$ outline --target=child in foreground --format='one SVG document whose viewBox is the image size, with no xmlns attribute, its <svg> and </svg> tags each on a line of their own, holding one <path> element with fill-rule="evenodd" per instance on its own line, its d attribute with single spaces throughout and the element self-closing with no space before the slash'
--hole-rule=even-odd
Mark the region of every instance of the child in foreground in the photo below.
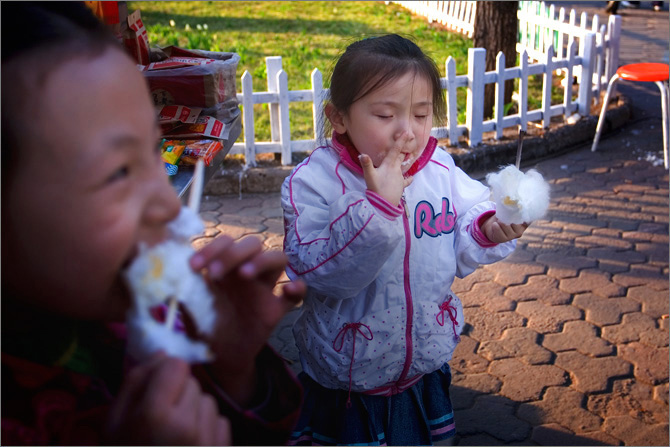
<svg viewBox="0 0 670 447">
<path fill-rule="evenodd" d="M 145 80 L 129 56 L 85 6 L 78 2 L 56 3 L 9 2 L 2 5 L 2 438 L 5 445 L 85 444 L 180 445 L 283 444 L 294 422 L 301 402 L 301 387 L 265 342 L 281 317 L 301 299 L 306 287 L 298 281 L 283 285 L 279 297 L 272 292 L 287 262 L 282 252 L 263 252 L 261 243 L 253 237 L 236 242 L 223 235 L 191 257 L 190 266 L 205 275 L 216 298 L 217 324 L 209 343 L 216 359 L 210 364 L 191 365 L 161 353 L 135 364 L 124 363 L 125 333 L 123 324 L 131 297 L 121 274 L 136 255 L 139 244 L 155 245 L 166 238 L 166 227 L 180 212 L 180 203 L 166 176 L 158 147 L 159 136 L 156 115 Z"/>
<path fill-rule="evenodd" d="M 505 225 L 498 220 L 488 188 L 459 169 L 446 151 L 436 148 L 436 139 L 430 136 L 433 118 L 443 122 L 445 104 L 437 66 L 412 41 L 393 34 L 352 43 L 334 66 L 325 113 L 332 128 L 332 142 L 315 150 L 283 183 L 282 202 L 285 220 L 285 252 L 289 260 L 288 277 L 304 279 L 309 289 L 294 330 L 303 369 L 300 377 L 305 388 L 305 404 L 289 444 L 427 445 L 447 441 L 456 433 L 449 391 L 451 377 L 449 363 L 464 325 L 462 304 L 450 288 L 456 276 L 463 277 L 481 265 L 499 261 L 511 253 L 528 224 Z"/>
</svg>

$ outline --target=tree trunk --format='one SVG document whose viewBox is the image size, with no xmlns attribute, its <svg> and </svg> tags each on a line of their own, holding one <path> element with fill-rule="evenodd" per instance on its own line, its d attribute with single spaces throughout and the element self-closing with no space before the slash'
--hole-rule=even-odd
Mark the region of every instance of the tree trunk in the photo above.
<svg viewBox="0 0 670 447">
<path fill-rule="evenodd" d="M 505 54 L 506 68 L 516 66 L 516 48 L 518 21 L 517 17 L 518 1 L 477 1 L 474 27 L 473 44 L 475 48 L 486 48 L 486 71 L 495 70 L 497 54 L 501 51 Z M 495 84 L 488 84 L 485 89 L 484 112 L 485 118 L 492 118 L 495 93 Z M 505 105 L 511 101 L 514 85 L 513 80 L 507 80 L 505 84 Z"/>
</svg>

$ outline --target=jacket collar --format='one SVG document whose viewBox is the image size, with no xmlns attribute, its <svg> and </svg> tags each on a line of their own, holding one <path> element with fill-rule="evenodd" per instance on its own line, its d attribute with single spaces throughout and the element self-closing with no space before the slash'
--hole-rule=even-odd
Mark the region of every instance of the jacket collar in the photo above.
<svg viewBox="0 0 670 447">
<path fill-rule="evenodd" d="M 331 146 L 338 153 L 343 164 L 353 171 L 363 175 L 362 167 L 358 158 L 360 154 L 351 142 L 347 135 L 338 133 L 333 130 Z M 435 151 L 437 144 L 437 139 L 431 136 L 425 148 L 419 157 L 404 175 L 406 177 L 414 175 L 426 166 Z"/>
</svg>

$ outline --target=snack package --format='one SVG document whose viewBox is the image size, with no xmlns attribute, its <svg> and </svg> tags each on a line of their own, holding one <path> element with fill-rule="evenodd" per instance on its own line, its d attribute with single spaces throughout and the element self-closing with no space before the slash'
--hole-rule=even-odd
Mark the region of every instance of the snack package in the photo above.
<svg viewBox="0 0 670 447">
<path fill-rule="evenodd" d="M 168 122 L 195 123 L 202 112 L 202 108 L 190 108 L 185 106 L 171 105 L 169 106 L 163 106 L 159 107 L 158 114 L 159 123 Z"/>
<path fill-rule="evenodd" d="M 141 15 L 139 9 L 130 14 L 127 19 L 128 28 L 123 34 L 125 47 L 138 64 L 145 65 L 150 63 L 149 47 L 147 31 L 141 19 Z"/>
<path fill-rule="evenodd" d="M 202 159 L 204 161 L 206 166 L 210 166 L 214 158 L 222 148 L 223 146 L 220 141 L 214 140 L 187 140 L 185 146 L 180 162 L 183 165 L 195 165 L 198 159 Z"/>
<path fill-rule="evenodd" d="M 186 146 L 182 140 L 182 142 L 170 140 L 163 140 L 161 147 L 161 156 L 164 162 L 169 163 L 173 165 L 178 165 L 178 164 Z"/>
<path fill-rule="evenodd" d="M 165 69 L 185 67 L 199 65 L 206 65 L 217 61 L 214 59 L 187 57 L 170 57 L 162 61 L 153 62 L 148 65 L 140 65 L 138 68 L 142 71 L 158 70 Z"/>
<path fill-rule="evenodd" d="M 200 107 L 204 108 L 213 107 L 217 104 L 231 99 L 236 100 L 236 71 L 240 56 L 236 53 L 214 52 L 195 50 L 184 50 L 177 47 L 168 47 L 160 50 L 168 57 L 161 69 L 144 70 L 143 74 L 147 80 L 153 100 L 156 105 L 185 105 L 191 107 Z M 181 66 L 167 67 L 171 64 L 181 64 Z M 141 65 L 148 65 L 147 61 Z M 161 67 L 160 64 L 153 67 Z"/>
<path fill-rule="evenodd" d="M 227 139 L 230 129 L 222 122 L 211 116 L 199 116 L 194 123 L 188 123 L 182 124 L 168 131 L 163 133 L 164 136 L 172 138 L 208 138 Z"/>
</svg>

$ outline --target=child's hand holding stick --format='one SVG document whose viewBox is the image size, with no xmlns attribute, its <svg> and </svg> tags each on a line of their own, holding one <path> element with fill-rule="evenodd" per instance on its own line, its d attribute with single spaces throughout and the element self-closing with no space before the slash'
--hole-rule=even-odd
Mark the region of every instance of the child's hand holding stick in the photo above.
<svg viewBox="0 0 670 447">
<path fill-rule="evenodd" d="M 264 346 L 275 327 L 286 313 L 301 301 L 306 291 L 306 286 L 300 281 L 283 284 L 277 296 L 274 291 L 278 280 L 287 265 L 285 255 L 280 252 L 264 252 L 261 241 L 254 237 L 248 237 L 236 242 L 228 236 L 221 236 L 195 254 L 191 260 L 191 267 L 195 270 L 207 269 L 212 291 L 216 294 L 217 326 L 209 345 L 215 354 L 215 361 L 210 367 L 210 372 L 224 390 L 243 407 L 252 399 L 256 384 L 255 358 Z"/>
<path fill-rule="evenodd" d="M 211 396 L 202 392 L 199 383 L 191 374 L 190 367 L 185 361 L 158 353 L 131 370 L 126 377 L 121 387 L 117 398 L 110 409 L 106 430 L 107 440 L 110 444 L 125 445 L 230 445 L 232 440 L 230 423 L 227 419 L 220 416 L 216 402 Z"/>
</svg>

